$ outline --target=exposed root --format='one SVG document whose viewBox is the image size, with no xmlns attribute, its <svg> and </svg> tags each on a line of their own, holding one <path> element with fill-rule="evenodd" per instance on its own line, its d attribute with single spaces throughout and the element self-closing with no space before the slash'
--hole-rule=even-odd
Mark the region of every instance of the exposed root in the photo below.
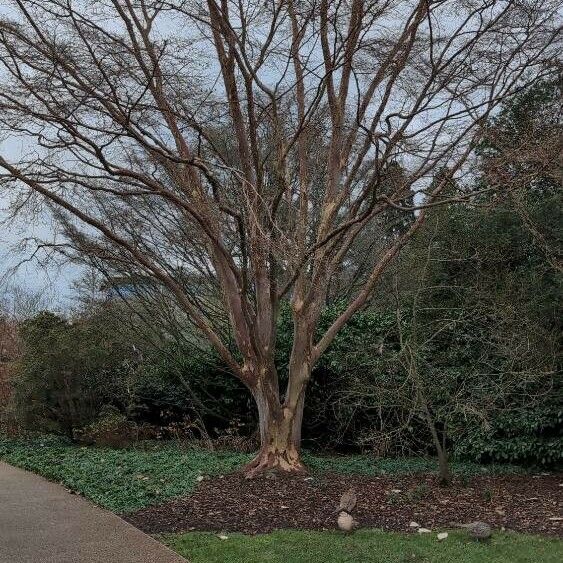
<svg viewBox="0 0 563 563">
<path fill-rule="evenodd" d="M 278 474 L 282 475 L 299 474 L 307 474 L 306 466 L 303 464 L 297 451 L 273 451 L 260 451 L 257 456 L 245 466 L 244 471 L 245 477 L 250 479 L 264 475 L 269 475 Z"/>
</svg>

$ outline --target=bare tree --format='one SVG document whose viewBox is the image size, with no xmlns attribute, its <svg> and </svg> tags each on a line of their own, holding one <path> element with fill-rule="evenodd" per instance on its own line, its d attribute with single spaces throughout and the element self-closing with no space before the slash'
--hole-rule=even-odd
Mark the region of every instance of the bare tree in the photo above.
<svg viewBox="0 0 563 563">
<path fill-rule="evenodd" d="M 433 171 L 447 167 L 452 176 L 466 174 L 474 142 L 486 120 L 501 101 L 545 73 L 556 50 L 558 0 L 349 0 L 263 1 L 205 0 L 8 0 L 10 16 L 0 19 L 0 56 L 4 77 L 0 92 L 0 123 L 5 142 L 23 139 L 24 149 L 0 156 L 2 196 L 11 198 L 15 211 L 25 204 L 48 207 L 64 228 L 69 245 L 63 252 L 94 255 L 108 265 L 151 278 L 169 292 L 189 319 L 254 396 L 259 410 L 261 451 L 248 468 L 249 476 L 269 468 L 291 471 L 303 469 L 299 449 L 305 393 L 312 367 L 347 321 L 370 299 L 382 273 L 425 220 L 425 209 L 442 203 L 445 181 L 431 184 Z M 317 334 L 317 325 L 334 272 L 345 267 L 355 239 L 392 209 L 412 213 L 418 211 L 407 229 L 381 237 L 375 259 L 364 270 L 340 315 L 324 334 Z M 291 299 L 294 333 L 287 388 L 281 391 L 275 364 L 277 315 L 282 299 Z M 398 161 L 406 172 L 391 190 L 381 188 L 386 169 Z"/>
</svg>

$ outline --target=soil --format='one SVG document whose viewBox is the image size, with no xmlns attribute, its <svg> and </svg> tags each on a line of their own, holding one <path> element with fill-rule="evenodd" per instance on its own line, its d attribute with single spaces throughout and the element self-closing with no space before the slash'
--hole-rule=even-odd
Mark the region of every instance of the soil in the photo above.
<svg viewBox="0 0 563 563">
<path fill-rule="evenodd" d="M 449 487 L 440 487 L 433 475 L 386 476 L 376 477 L 329 474 L 308 476 L 276 477 L 272 475 L 249 480 L 239 473 L 203 480 L 192 495 L 175 499 L 164 504 L 126 515 L 125 519 L 147 533 L 179 532 L 192 530 L 222 532 L 264 533 L 277 529 L 335 529 L 337 516 L 334 511 L 343 492 L 353 486 L 359 500 L 353 514 L 362 527 L 396 531 L 417 531 L 409 525 L 413 521 L 425 528 L 434 530 L 479 520 L 489 523 L 493 528 L 563 537 L 563 475 L 480 476 L 464 481 L 456 481 Z"/>
</svg>

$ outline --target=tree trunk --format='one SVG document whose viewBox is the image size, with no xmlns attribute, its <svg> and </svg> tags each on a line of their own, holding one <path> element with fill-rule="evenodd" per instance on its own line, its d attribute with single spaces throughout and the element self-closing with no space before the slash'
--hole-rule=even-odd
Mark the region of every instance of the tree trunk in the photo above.
<svg viewBox="0 0 563 563">
<path fill-rule="evenodd" d="M 424 402 L 425 415 L 432 437 L 436 450 L 438 458 L 439 474 L 439 483 L 443 486 L 448 486 L 451 482 L 451 475 L 449 466 L 448 453 L 446 449 L 445 438 L 441 443 L 436 425 L 426 402 Z"/>
<path fill-rule="evenodd" d="M 301 453 L 300 449 L 305 391 L 304 387 L 294 408 L 280 404 L 278 391 L 267 387 L 259 386 L 252 391 L 258 408 L 260 436 L 260 450 L 254 459 L 245 467 L 246 477 L 251 478 L 270 470 L 282 473 L 306 472 L 305 467 L 301 460 Z"/>
<path fill-rule="evenodd" d="M 439 481 L 440 485 L 445 486 L 450 485 L 451 481 L 451 475 L 449 466 L 448 455 L 444 448 L 441 446 L 437 448 L 439 468 Z"/>
</svg>

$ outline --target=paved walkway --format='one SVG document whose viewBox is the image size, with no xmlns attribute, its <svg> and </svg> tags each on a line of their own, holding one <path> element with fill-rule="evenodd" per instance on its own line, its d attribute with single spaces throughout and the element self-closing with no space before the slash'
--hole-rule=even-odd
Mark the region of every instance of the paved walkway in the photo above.
<svg viewBox="0 0 563 563">
<path fill-rule="evenodd" d="M 0 563 L 187 563 L 184 559 L 113 514 L 97 507 L 78 496 L 69 494 L 64 488 L 28 472 L 13 467 L 0 461 Z"/>
</svg>

